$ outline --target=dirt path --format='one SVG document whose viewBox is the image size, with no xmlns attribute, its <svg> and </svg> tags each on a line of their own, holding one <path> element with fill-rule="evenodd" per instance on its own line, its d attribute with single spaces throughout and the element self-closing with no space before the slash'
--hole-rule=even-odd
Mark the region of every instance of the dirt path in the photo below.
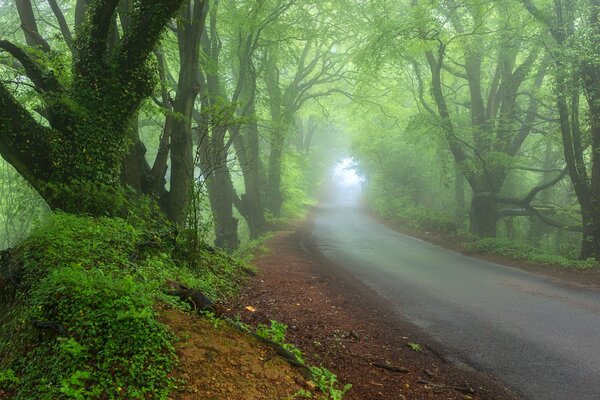
<svg viewBox="0 0 600 400">
<path fill-rule="evenodd" d="M 287 339 L 305 351 L 309 362 L 316 365 L 322 365 L 332 370 L 343 383 L 351 382 L 354 386 L 346 398 L 359 400 L 380 399 L 495 399 L 510 400 L 518 398 L 483 374 L 460 368 L 443 360 L 433 349 L 437 346 L 414 327 L 400 322 L 378 295 L 319 256 L 311 247 L 309 237 L 305 230 L 301 229 L 296 232 L 279 232 L 267 244 L 271 251 L 256 260 L 259 272 L 231 309 L 232 314 L 241 314 L 243 320 L 253 325 L 273 319 L 286 323 L 289 327 Z M 245 311 L 246 306 L 255 307 L 256 313 Z"/>
</svg>

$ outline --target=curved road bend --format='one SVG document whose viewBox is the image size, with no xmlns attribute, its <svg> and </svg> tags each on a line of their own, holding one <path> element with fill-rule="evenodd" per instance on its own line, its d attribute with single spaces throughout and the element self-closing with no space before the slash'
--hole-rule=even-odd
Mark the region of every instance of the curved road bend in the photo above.
<svg viewBox="0 0 600 400">
<path fill-rule="evenodd" d="M 313 231 L 317 246 L 325 256 L 375 290 L 390 302 L 398 314 L 419 326 L 447 349 L 452 358 L 494 375 L 526 399 L 545 400 L 600 400 L 600 290 L 571 287 L 531 273 L 465 256 L 396 232 L 384 226 L 358 209 L 349 207 L 321 207 L 316 212 Z"/>
</svg>

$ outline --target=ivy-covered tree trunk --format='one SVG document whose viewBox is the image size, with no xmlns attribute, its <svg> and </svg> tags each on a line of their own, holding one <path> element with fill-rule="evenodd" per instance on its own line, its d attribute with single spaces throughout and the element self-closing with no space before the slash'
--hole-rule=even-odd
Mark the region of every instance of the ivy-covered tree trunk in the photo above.
<svg viewBox="0 0 600 400">
<path fill-rule="evenodd" d="M 46 119 L 47 124 L 37 122 L 31 111 L 19 102 L 4 83 L 0 84 L 0 153 L 42 196 L 52 208 L 94 214 L 111 214 L 123 212 L 114 193 L 120 185 L 121 161 L 127 151 L 131 134 L 131 123 L 142 100 L 149 96 L 155 84 L 154 72 L 147 61 L 166 24 L 181 4 L 183 0 L 144 0 L 137 2 L 130 12 L 131 28 L 124 34 L 117 48 L 109 50 L 110 28 L 119 0 L 96 0 L 88 4 L 85 21 L 79 29 L 73 47 L 72 77 L 68 83 L 60 80 L 55 72 L 47 67 L 39 53 L 32 53 L 6 40 L 0 40 L 0 50 L 7 52 L 22 64 L 26 75 L 33 85 L 43 104 L 40 114 Z"/>
</svg>

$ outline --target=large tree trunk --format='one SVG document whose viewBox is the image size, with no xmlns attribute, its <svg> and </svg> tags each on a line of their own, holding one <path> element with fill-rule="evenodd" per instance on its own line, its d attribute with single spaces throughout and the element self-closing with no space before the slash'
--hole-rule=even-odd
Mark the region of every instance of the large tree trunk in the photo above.
<svg viewBox="0 0 600 400">
<path fill-rule="evenodd" d="M 479 193 L 475 192 L 472 197 L 470 215 L 469 213 L 471 233 L 472 233 L 480 237 L 496 237 L 497 217 L 498 209 L 496 201 L 487 194 Z"/>
<path fill-rule="evenodd" d="M 131 132 L 131 121 L 135 116 L 140 104 L 154 89 L 152 69 L 148 67 L 147 61 L 165 26 L 181 4 L 182 0 L 150 0 L 137 3 L 131 13 L 132 28 L 125 32 L 118 48 L 113 52 L 108 52 L 110 28 L 118 1 L 99 0 L 89 4 L 86 20 L 77 31 L 71 68 L 72 81 L 65 83 L 37 57 L 6 40 L 0 40 L 0 48 L 8 53 L 22 65 L 26 74 L 39 94 L 47 123 L 39 123 L 24 106 L 17 101 L 4 82 L 0 85 L 0 153 L 42 196 L 52 208 L 70 212 L 97 215 L 113 215 L 127 212 L 119 195 L 122 160 L 127 151 Z M 30 11 L 25 1 L 21 2 L 25 25 L 29 24 Z M 25 27 L 29 31 L 31 44 L 37 35 L 35 28 Z M 46 47 L 39 39 L 35 46 Z"/>
</svg>

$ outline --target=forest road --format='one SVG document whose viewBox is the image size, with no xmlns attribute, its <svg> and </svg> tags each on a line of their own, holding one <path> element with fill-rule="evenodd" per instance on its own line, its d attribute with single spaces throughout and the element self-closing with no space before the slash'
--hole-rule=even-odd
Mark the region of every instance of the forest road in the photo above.
<svg viewBox="0 0 600 400">
<path fill-rule="evenodd" d="M 398 316 L 415 324 L 442 346 L 445 357 L 493 375 L 526 399 L 545 400 L 600 400 L 600 289 L 578 287 L 527 272 L 469 257 L 396 232 L 381 224 L 359 209 L 339 206 L 317 206 L 311 233 L 316 246 L 327 258 L 362 281 L 390 302 Z"/>
</svg>

